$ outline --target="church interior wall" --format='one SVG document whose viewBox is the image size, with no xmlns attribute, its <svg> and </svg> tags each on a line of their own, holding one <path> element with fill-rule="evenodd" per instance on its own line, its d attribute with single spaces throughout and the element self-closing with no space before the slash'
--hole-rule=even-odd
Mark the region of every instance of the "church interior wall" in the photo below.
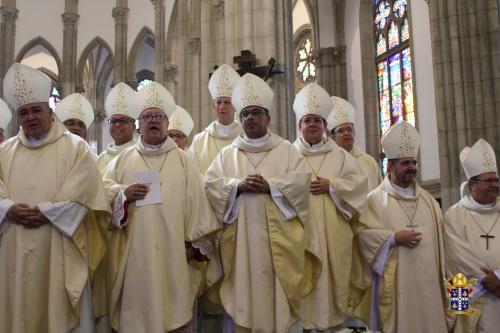
<svg viewBox="0 0 500 333">
<path fill-rule="evenodd" d="M 54 57 L 46 48 L 39 44 L 34 46 L 23 55 L 21 63 L 28 65 L 35 68 L 45 68 L 49 70 L 57 76 L 59 74 L 59 70 L 58 65 Z"/>
<path fill-rule="evenodd" d="M 128 1 L 129 10 L 128 21 L 128 27 L 127 34 L 128 46 L 127 52 L 130 52 L 131 47 L 133 42 L 146 25 L 150 29 L 154 32 L 155 30 L 155 16 L 154 7 L 150 0 L 142 1 L 132 0 L 134 1 Z M 168 21 L 170 17 L 170 12 L 166 12 L 166 18 L 167 24 L 165 30 L 168 26 Z"/>
<path fill-rule="evenodd" d="M 322 48 L 328 47 L 337 46 L 335 25 L 334 12 L 332 1 L 319 1 L 319 6 L 318 15 L 319 13 L 318 26 L 320 31 L 319 36 L 319 46 Z"/>
<path fill-rule="evenodd" d="M 115 6 L 115 1 L 88 0 L 78 2 L 78 10 L 79 18 L 77 26 L 78 30 L 77 47 L 77 54 L 79 57 L 87 45 L 97 36 L 101 38 L 110 46 L 114 49 L 115 41 L 115 23 L 112 15 L 112 11 Z M 62 39 L 62 33 L 59 32 L 58 36 Z M 99 11 L 95 9 L 99 7 Z"/>
</svg>

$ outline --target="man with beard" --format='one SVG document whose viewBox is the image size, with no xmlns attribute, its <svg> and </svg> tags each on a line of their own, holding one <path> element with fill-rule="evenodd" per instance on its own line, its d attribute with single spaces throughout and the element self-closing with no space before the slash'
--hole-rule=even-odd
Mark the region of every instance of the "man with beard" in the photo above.
<svg viewBox="0 0 500 333">
<path fill-rule="evenodd" d="M 80 136 L 83 140 L 87 140 L 87 129 L 90 127 L 94 120 L 94 114 L 92 106 L 88 100 L 82 95 L 78 93 L 74 93 L 62 99 L 54 112 L 59 119 L 71 133 Z"/>
<path fill-rule="evenodd" d="M 327 124 L 326 120 L 332 108 L 332 103 L 329 95 L 324 89 L 315 83 L 309 83 L 297 94 L 293 106 L 299 125 L 300 135 L 293 144 L 303 156 L 312 174 L 310 194 L 310 216 L 309 221 L 317 231 L 319 240 L 318 244 L 322 259 L 322 270 L 314 291 L 304 299 L 302 313 L 304 327 L 307 332 L 333 332 L 341 329 L 347 319 L 349 299 L 349 285 L 351 269 L 353 233 L 352 225 L 357 219 L 366 197 L 366 178 L 352 156 L 346 151 L 338 146 L 329 138 L 324 136 Z"/>
<path fill-rule="evenodd" d="M 368 179 L 368 192 L 377 187 L 382 181 L 382 177 L 380 167 L 373 157 L 364 152 L 360 147 L 355 144 L 355 131 L 354 127 L 355 119 L 355 109 L 348 101 L 336 96 L 332 96 L 333 107 L 328 119 L 328 128 L 331 133 L 331 137 L 337 144 L 348 152 L 354 157 Z"/>
<path fill-rule="evenodd" d="M 209 90 L 213 100 L 213 109 L 216 114 L 217 120 L 208 125 L 206 129 L 194 137 L 188 152 L 197 163 L 201 174 L 205 175 L 210 165 L 218 153 L 226 146 L 230 144 L 242 131 L 240 123 L 234 120 L 235 111 L 231 101 L 231 97 L 234 86 L 240 77 L 238 73 L 229 65 L 224 64 L 215 70 L 210 79 L 208 85 Z"/>
<path fill-rule="evenodd" d="M 233 92 L 232 100 L 243 126 L 244 135 L 238 136 L 231 145 L 223 149 L 217 156 L 207 172 L 206 188 L 218 219 L 223 224 L 220 240 L 221 267 L 217 271 L 222 274 L 217 282 L 220 300 L 227 315 L 227 328 L 239 332 L 287 332 L 300 315 L 300 300 L 312 290 L 317 279 L 321 265 L 317 248 L 318 241 L 313 228 L 308 221 L 310 172 L 302 156 L 289 142 L 268 131 L 271 118 L 270 114 L 274 93 L 267 83 L 253 74 L 245 74 L 236 85 Z M 207 279 L 212 281 L 211 270 L 209 266 Z M 216 262 L 210 261 L 210 267 Z"/>
<path fill-rule="evenodd" d="M 360 249 L 364 259 L 372 270 L 373 276 L 370 316 L 370 329 L 389 333 L 400 332 L 446 332 L 445 309 L 445 290 L 444 257 L 442 235 L 442 215 L 438 204 L 431 195 L 416 184 L 417 166 L 417 157 L 419 146 L 419 135 L 416 129 L 408 123 L 404 121 L 390 127 L 382 137 L 382 146 L 389 160 L 387 176 L 381 184 L 369 194 L 360 221 L 363 230 L 358 233 Z"/>
<path fill-rule="evenodd" d="M 193 319 L 193 306 L 202 276 L 189 269 L 195 261 L 208 260 L 211 245 L 204 237 L 218 230 L 219 226 L 212 211 L 197 170 L 193 163 L 168 135 L 169 118 L 175 109 L 175 103 L 169 92 L 157 82 L 151 82 L 137 93 L 137 108 L 140 112 L 140 136 L 135 145 L 122 152 L 108 167 L 104 176 L 109 199 L 113 201 L 113 229 L 110 244 L 110 261 L 109 270 L 111 277 L 110 315 L 113 328 L 121 333 L 134 332 L 167 332 L 176 331 Z M 196 315 L 190 325 L 195 325 Z"/>
<path fill-rule="evenodd" d="M 453 332 L 459 333 L 466 332 L 497 332 L 500 326 L 500 222 L 499 178 L 494 150 L 485 140 L 480 139 L 471 147 L 465 147 L 460 154 L 460 159 L 468 180 L 465 185 L 465 195 L 460 201 L 449 209 L 445 215 L 444 232 L 447 272 L 450 279 L 459 273 L 464 274 L 468 279 L 475 278 L 480 282 L 474 289 L 474 299 L 469 306 L 475 310 L 469 315 L 457 315 Z"/>
<path fill-rule="evenodd" d="M 107 165 L 125 149 L 135 144 L 135 121 L 140 113 L 134 105 L 135 91 L 126 84 L 121 82 L 111 89 L 106 98 L 105 105 L 105 110 L 108 117 L 108 122 L 110 126 L 110 134 L 114 141 L 108 147 L 105 151 L 100 154 L 97 160 L 98 170 L 103 174 Z"/>
</svg>

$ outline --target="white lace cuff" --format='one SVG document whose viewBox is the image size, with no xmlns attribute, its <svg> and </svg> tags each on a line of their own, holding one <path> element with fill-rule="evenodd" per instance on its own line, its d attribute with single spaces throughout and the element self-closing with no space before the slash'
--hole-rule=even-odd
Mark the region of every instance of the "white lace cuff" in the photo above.
<svg viewBox="0 0 500 333">
<path fill-rule="evenodd" d="M 209 258 L 210 259 L 212 251 L 213 251 L 213 245 L 211 241 L 207 238 L 202 238 L 193 242 L 192 241 L 191 246 L 196 249 L 203 255 Z"/>
<path fill-rule="evenodd" d="M 112 220 L 112 225 L 120 229 L 124 227 L 128 224 L 128 220 L 126 221 L 122 224 L 122 221 L 125 215 L 125 212 L 124 205 L 127 200 L 123 190 L 121 190 L 117 195 L 113 203 Z"/>
</svg>

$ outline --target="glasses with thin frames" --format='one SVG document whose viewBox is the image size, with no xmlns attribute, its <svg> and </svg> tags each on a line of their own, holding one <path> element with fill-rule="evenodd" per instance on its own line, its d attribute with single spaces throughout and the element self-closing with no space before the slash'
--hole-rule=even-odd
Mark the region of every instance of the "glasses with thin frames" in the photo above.
<svg viewBox="0 0 500 333">
<path fill-rule="evenodd" d="M 264 110 L 254 110 L 248 111 L 250 110 L 244 110 L 246 111 L 242 111 L 240 116 L 241 116 L 242 119 L 246 119 L 247 118 L 251 116 L 249 115 L 256 117 L 261 115 L 265 115 L 268 113 Z"/>
<path fill-rule="evenodd" d="M 124 118 L 111 118 L 107 120 L 110 125 L 121 124 L 125 124 L 133 121 L 132 119 Z"/>
<path fill-rule="evenodd" d="M 159 121 L 169 118 L 165 115 L 161 114 L 157 115 L 143 115 L 142 114 L 141 119 L 149 122 L 155 120 L 155 121 Z"/>
<path fill-rule="evenodd" d="M 335 134 L 344 135 L 342 134 L 349 133 L 349 134 L 353 133 L 354 130 L 353 127 L 345 127 L 347 128 L 342 128 L 335 130 Z"/>
<path fill-rule="evenodd" d="M 490 179 L 474 179 L 473 181 L 485 183 L 490 184 L 498 184 L 500 183 L 500 179 L 498 178 L 492 178 Z"/>
</svg>

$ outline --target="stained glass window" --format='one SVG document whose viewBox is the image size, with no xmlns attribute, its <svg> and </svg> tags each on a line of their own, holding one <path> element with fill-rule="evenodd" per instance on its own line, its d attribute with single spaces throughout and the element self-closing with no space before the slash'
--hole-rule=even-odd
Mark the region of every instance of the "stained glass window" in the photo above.
<svg viewBox="0 0 500 333">
<path fill-rule="evenodd" d="M 379 122 L 381 135 L 393 124 L 405 120 L 415 125 L 414 89 L 412 67 L 412 57 L 410 45 L 410 29 L 408 11 L 408 0 L 373 0 L 373 11 L 377 73 L 379 105 Z M 382 151 L 381 158 L 381 166 L 385 174 L 387 167 L 387 159 Z"/>
<path fill-rule="evenodd" d="M 55 110 L 58 105 L 60 101 L 60 96 L 59 92 L 56 87 L 53 87 L 49 100 L 49 105 L 52 110 L 55 111 Z"/>
<path fill-rule="evenodd" d="M 137 87 L 137 91 L 141 90 L 142 88 L 151 82 L 153 81 L 149 79 L 144 79 L 139 82 Z"/>
<path fill-rule="evenodd" d="M 316 76 L 316 58 L 314 54 L 314 50 L 312 46 L 311 38 L 306 36 L 301 43 L 301 44 L 297 50 L 296 57 L 296 68 L 297 74 L 299 78 L 302 82 L 307 82 L 315 80 Z"/>
</svg>

